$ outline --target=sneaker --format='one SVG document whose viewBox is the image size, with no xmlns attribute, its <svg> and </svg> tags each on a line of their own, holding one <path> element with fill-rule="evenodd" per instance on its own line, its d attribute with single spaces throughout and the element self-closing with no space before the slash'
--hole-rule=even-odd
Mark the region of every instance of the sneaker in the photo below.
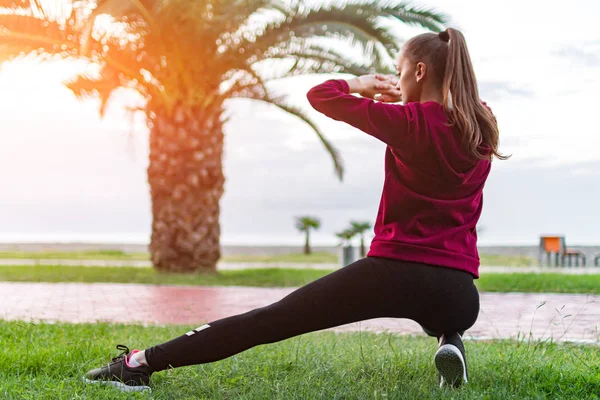
<svg viewBox="0 0 600 400">
<path fill-rule="evenodd" d="M 451 387 L 457 388 L 462 384 L 468 382 L 468 377 L 465 350 L 460 333 L 455 333 L 450 335 L 441 335 L 439 343 L 439 347 L 435 355 L 434 361 L 440 377 L 440 388 Z"/>
<path fill-rule="evenodd" d="M 129 361 L 131 356 L 140 350 L 135 350 L 131 353 L 129 348 L 123 345 L 117 345 L 117 349 L 123 352 L 120 355 L 112 359 L 112 362 L 104 366 L 87 372 L 84 378 L 85 383 L 94 383 L 107 384 L 116 387 L 122 391 L 129 392 L 134 392 L 150 390 L 149 384 L 149 380 L 152 373 L 151 369 L 145 365 L 140 365 L 136 367 L 131 367 Z"/>
</svg>

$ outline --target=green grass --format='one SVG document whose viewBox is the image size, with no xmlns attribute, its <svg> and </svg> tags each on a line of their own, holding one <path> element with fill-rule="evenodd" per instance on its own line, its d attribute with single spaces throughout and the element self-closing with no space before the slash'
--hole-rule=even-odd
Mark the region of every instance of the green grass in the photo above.
<svg viewBox="0 0 600 400">
<path fill-rule="evenodd" d="M 223 257 L 222 261 L 229 262 L 253 262 L 276 263 L 282 263 L 286 262 L 295 263 L 338 263 L 338 257 L 336 254 L 324 253 L 315 253 L 308 256 L 301 254 L 261 255 L 263 256 L 243 255 L 229 256 Z M 535 265 L 535 260 L 526 256 L 511 256 L 487 254 L 482 254 L 480 257 L 482 265 L 489 266 L 530 266 Z"/>
<path fill-rule="evenodd" d="M 298 287 L 311 282 L 333 271 L 329 270 L 270 268 L 235 270 L 226 270 L 213 274 L 168 274 L 155 272 L 152 268 L 120 267 L 82 267 L 60 266 L 0 266 L 0 281 L 39 282 L 72 282 L 89 283 L 100 282 L 187 285 L 222 286 L 288 287 Z M 541 292 L 600 294 L 600 275 L 571 275 L 552 273 L 521 273 L 515 274 L 501 273 L 489 273 L 475 281 L 479 290 L 491 292 Z"/>
<path fill-rule="evenodd" d="M 132 267 L 83 267 L 61 266 L 0 266 L 0 281 L 41 282 L 71 282 L 90 283 L 99 282 L 189 285 L 228 286 L 287 287 L 302 286 L 323 276 L 332 271 L 326 270 L 279 268 L 232 270 L 221 271 L 215 274 L 171 274 L 155 272 L 152 268 Z"/>
<path fill-rule="evenodd" d="M 44 259 L 57 259 L 80 260 L 123 260 L 128 261 L 149 260 L 149 254 L 144 252 L 136 253 L 130 253 L 118 250 L 97 250 L 93 251 L 67 252 L 48 251 L 32 252 L 8 251 L 0 252 L 0 259 L 31 259 L 35 260 Z"/>
<path fill-rule="evenodd" d="M 183 334 L 188 327 L 149 327 L 97 324 L 36 324 L 0 321 L 0 398 L 8 400 L 49 399 L 258 399 L 358 399 L 456 399 L 600 399 L 600 351 L 597 347 L 545 342 L 507 341 L 466 342 L 470 372 L 470 383 L 459 389 L 439 389 L 432 359 L 436 346 L 435 339 L 387 334 L 316 332 L 253 348 L 218 362 L 175 369 L 154 374 L 151 382 L 152 394 L 123 394 L 111 388 L 84 384 L 81 379 L 86 370 L 100 366 L 118 353 L 115 344 L 125 344 L 138 348 L 144 348 Z"/>
<path fill-rule="evenodd" d="M 539 273 L 497 274 L 486 274 L 476 281 L 476 285 L 480 291 L 497 292 L 519 292 L 564 293 L 600 294 L 600 274 L 592 275 L 571 275 L 555 273 Z"/>
<path fill-rule="evenodd" d="M 318 252 L 306 255 L 299 253 L 282 254 L 268 255 L 236 255 L 224 256 L 222 259 L 223 262 L 252 262 L 275 263 L 338 263 L 338 256 L 339 255 L 325 252 Z"/>
<path fill-rule="evenodd" d="M 513 266 L 517 267 L 528 266 L 532 266 L 536 265 L 537 260 L 533 259 L 533 258 L 521 255 L 517 256 L 498 255 L 490 254 L 480 254 L 480 259 L 481 265 L 486 266 Z"/>
<path fill-rule="evenodd" d="M 99 250 L 97 251 L 63 252 L 50 251 L 32 252 L 26 252 L 10 251 L 0 252 L 0 259 L 32 259 L 36 260 L 43 259 L 93 260 L 117 260 L 121 261 L 136 260 L 150 260 L 149 254 L 144 252 L 134 253 L 129 253 L 118 250 Z M 338 255 L 324 252 L 317 252 L 310 255 L 298 254 L 260 255 L 234 255 L 222 257 L 222 261 L 227 262 L 255 262 L 274 263 L 279 262 L 302 263 L 338 263 Z"/>
<path fill-rule="evenodd" d="M 0 259 L 57 259 L 80 260 L 114 260 L 118 261 L 139 260 L 149 260 L 149 253 L 128 253 L 118 250 L 99 250 L 97 251 L 65 252 L 0 252 Z M 306 255 L 297 253 L 273 255 L 232 255 L 223 257 L 221 261 L 226 262 L 251 262 L 274 263 L 338 263 L 338 255 L 325 252 L 317 252 L 310 255 Z M 480 256 L 482 265 L 491 266 L 527 266 L 534 265 L 535 260 L 529 257 L 523 256 L 509 256 L 482 254 Z"/>
</svg>

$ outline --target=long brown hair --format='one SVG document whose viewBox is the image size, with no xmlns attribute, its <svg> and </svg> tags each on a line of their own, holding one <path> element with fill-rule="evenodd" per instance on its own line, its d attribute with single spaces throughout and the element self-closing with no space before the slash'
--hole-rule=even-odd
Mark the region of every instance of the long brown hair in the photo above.
<svg viewBox="0 0 600 400">
<path fill-rule="evenodd" d="M 510 157 L 502 155 L 498 152 L 499 138 L 499 131 L 496 119 L 490 110 L 481 102 L 476 79 L 465 38 L 461 32 L 453 28 L 449 28 L 439 34 L 427 33 L 416 36 L 407 41 L 404 47 L 404 55 L 415 62 L 424 62 L 435 81 L 443 90 L 443 105 L 451 125 L 457 125 L 459 130 L 464 134 L 463 138 L 469 152 L 478 159 L 485 159 L 490 160 L 494 157 L 504 160 Z"/>
</svg>

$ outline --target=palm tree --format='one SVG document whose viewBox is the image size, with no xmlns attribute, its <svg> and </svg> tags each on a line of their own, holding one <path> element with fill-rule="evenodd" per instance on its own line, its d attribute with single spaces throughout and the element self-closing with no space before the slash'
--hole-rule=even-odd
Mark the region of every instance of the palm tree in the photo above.
<svg viewBox="0 0 600 400">
<path fill-rule="evenodd" d="M 351 241 L 357 233 L 352 229 L 346 229 L 342 231 L 335 234 L 336 236 L 342 240 L 342 241 L 341 245 L 345 247 L 349 245 Z"/>
<path fill-rule="evenodd" d="M 310 126 L 332 158 L 335 172 L 342 180 L 343 166 L 338 152 L 303 110 L 290 104 L 284 95 L 276 93 L 269 86 L 270 82 L 298 75 L 332 73 L 362 74 L 376 71 L 392 72 L 392 59 L 403 41 L 392 29 L 395 24 L 417 25 L 433 31 L 440 31 L 447 17 L 429 10 L 412 7 L 401 1 L 331 1 L 322 7 L 309 0 L 77 0 L 0 0 L 0 61 L 31 53 L 43 58 L 53 57 L 85 59 L 96 67 L 93 73 L 82 74 L 67 85 L 80 98 L 91 96 L 99 97 L 101 115 L 115 92 L 122 88 L 137 91 L 145 101 L 143 107 L 133 110 L 144 113 L 150 133 L 150 156 L 148 172 L 153 218 L 150 249 L 156 269 L 173 271 L 214 270 L 220 255 L 219 202 L 223 193 L 225 180 L 222 167 L 224 108 L 229 99 L 242 98 L 264 102 L 298 117 Z"/>
<path fill-rule="evenodd" d="M 302 216 L 300 217 L 296 217 L 296 228 L 301 232 L 305 232 L 305 239 L 304 254 L 309 255 L 311 254 L 310 239 L 310 229 L 319 229 L 321 224 L 319 219 L 315 217 L 307 216 Z"/>
<path fill-rule="evenodd" d="M 342 231 L 337 233 L 335 235 L 343 241 L 338 245 L 342 247 L 341 256 L 341 261 L 343 266 L 345 266 L 355 261 L 356 261 L 354 250 L 351 245 L 352 239 L 356 236 L 356 232 L 352 229 L 346 229 Z"/>
<path fill-rule="evenodd" d="M 351 221 L 351 230 L 355 232 L 356 234 L 360 235 L 360 245 L 361 257 L 365 257 L 366 253 L 364 241 L 364 235 L 365 231 L 369 230 L 373 227 L 372 226 L 370 222 L 363 222 Z"/>
</svg>

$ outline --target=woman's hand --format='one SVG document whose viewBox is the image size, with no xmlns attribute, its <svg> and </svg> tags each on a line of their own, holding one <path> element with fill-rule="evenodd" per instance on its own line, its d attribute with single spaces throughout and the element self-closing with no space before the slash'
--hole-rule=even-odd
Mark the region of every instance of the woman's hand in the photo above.
<svg viewBox="0 0 600 400">
<path fill-rule="evenodd" d="M 402 98 L 400 90 L 396 88 L 396 78 L 391 76 L 376 74 L 378 75 L 364 75 L 348 80 L 351 93 L 357 93 L 364 97 L 370 98 L 375 100 L 387 102 L 396 102 L 401 101 Z"/>
<path fill-rule="evenodd" d="M 389 89 L 381 93 L 379 97 L 376 100 L 393 103 L 400 102 L 402 101 L 402 94 L 398 86 L 398 77 L 391 75 L 387 75 L 375 74 L 375 78 L 381 82 L 384 82 L 391 86 Z"/>
</svg>

